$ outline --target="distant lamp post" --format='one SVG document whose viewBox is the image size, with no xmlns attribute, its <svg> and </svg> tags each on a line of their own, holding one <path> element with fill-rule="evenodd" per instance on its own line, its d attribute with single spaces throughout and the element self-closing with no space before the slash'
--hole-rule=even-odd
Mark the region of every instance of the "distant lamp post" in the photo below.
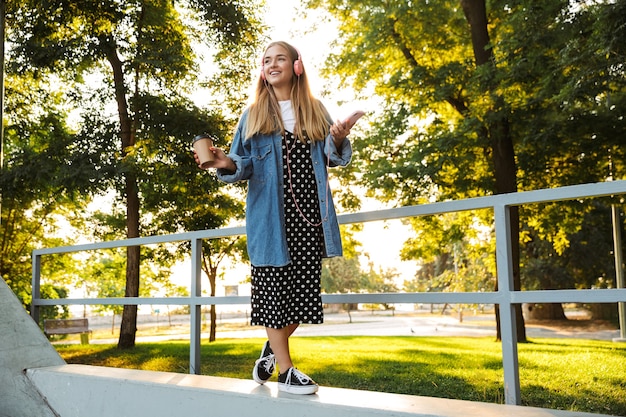
<svg viewBox="0 0 626 417">
<path fill-rule="evenodd" d="M 618 289 L 626 287 L 623 264 L 622 249 L 622 240 L 621 231 L 622 223 L 620 217 L 620 211 L 618 205 L 612 202 L 611 206 L 614 248 L 614 256 L 616 280 L 616 285 Z M 626 302 L 618 302 L 618 315 L 620 334 L 619 338 L 613 338 L 613 342 L 626 342 Z M 611 182 L 617 174 L 614 170 L 614 166 L 612 156 L 612 150 L 609 149 L 608 161 L 609 177 L 606 179 Z M 610 108 L 610 93 L 607 93 L 607 108 Z"/>
</svg>

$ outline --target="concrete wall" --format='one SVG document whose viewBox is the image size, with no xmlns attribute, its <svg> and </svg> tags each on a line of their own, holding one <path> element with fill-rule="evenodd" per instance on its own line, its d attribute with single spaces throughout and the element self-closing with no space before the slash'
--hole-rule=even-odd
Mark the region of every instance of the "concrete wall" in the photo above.
<svg viewBox="0 0 626 417">
<path fill-rule="evenodd" d="M 600 417 L 596 414 L 549 410 L 536 408 L 384 393 L 332 388 L 322 386 L 316 395 L 297 396 L 278 392 L 275 381 L 258 386 L 255 381 L 173 373 L 98 367 L 82 365 L 65 365 L 53 367 L 28 370 L 27 374 L 61 417 L 170 417 L 174 416 L 197 417 L 376 417 L 388 416 L 443 417 Z"/>
<path fill-rule="evenodd" d="M 5 282 L 0 278 L 0 417 L 51 417 L 56 415 L 47 404 L 25 374 L 25 369 L 66 364 L 49 342 L 40 329 L 23 308 L 20 302 Z"/>
</svg>

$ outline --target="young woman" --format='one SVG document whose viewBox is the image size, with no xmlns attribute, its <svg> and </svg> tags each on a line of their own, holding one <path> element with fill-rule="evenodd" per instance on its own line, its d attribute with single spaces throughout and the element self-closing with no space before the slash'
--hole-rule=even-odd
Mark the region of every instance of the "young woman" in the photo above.
<svg viewBox="0 0 626 417">
<path fill-rule="evenodd" d="M 345 122 L 333 122 L 322 103 L 312 96 L 301 57 L 297 49 L 285 42 L 274 42 L 267 47 L 262 58 L 262 67 L 257 83 L 254 101 L 244 112 L 237 127 L 229 155 L 217 148 L 211 148 L 216 158 L 210 167 L 217 168 L 217 178 L 228 183 L 247 180 L 246 232 L 252 279 L 252 324 L 265 326 L 268 338 L 253 369 L 253 379 L 261 385 L 273 375 L 276 363 L 279 369 L 278 390 L 296 394 L 313 394 L 319 386 L 309 377 L 294 367 L 289 348 L 289 338 L 301 323 L 319 324 L 323 322 L 323 310 L 320 291 L 322 257 L 342 256 L 341 238 L 328 182 L 327 167 L 344 166 L 349 163 L 352 153 L 350 142 L 346 138 L 350 130 Z"/>
</svg>

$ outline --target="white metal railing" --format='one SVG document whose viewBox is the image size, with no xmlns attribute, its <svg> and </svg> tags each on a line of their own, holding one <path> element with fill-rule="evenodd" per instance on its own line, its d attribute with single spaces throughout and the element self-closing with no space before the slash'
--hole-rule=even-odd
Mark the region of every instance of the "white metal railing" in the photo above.
<svg viewBox="0 0 626 417">
<path fill-rule="evenodd" d="M 190 309 L 190 373 L 197 374 L 200 370 L 201 306 L 206 305 L 247 304 L 251 301 L 247 296 L 201 297 L 201 240 L 245 234 L 245 227 L 233 227 L 159 236 L 155 236 L 35 250 L 32 255 L 32 300 L 31 315 L 38 322 L 40 306 L 53 305 L 188 305 Z M 328 304 L 351 303 L 414 303 L 499 304 L 500 317 L 505 404 L 521 404 L 516 325 L 514 305 L 525 303 L 619 303 L 621 308 L 626 301 L 626 289 L 564 290 L 536 291 L 514 291 L 511 257 L 510 216 L 510 207 L 530 204 L 626 194 L 626 181 L 622 180 L 498 195 L 342 215 L 338 216 L 339 222 L 343 224 L 357 223 L 422 216 L 481 209 L 493 209 L 495 226 L 498 291 L 453 293 L 391 293 L 369 294 L 322 294 L 323 302 Z M 51 299 L 40 299 L 41 258 L 46 255 L 173 242 L 191 241 L 191 295 L 187 297 L 146 298 L 142 297 Z"/>
</svg>

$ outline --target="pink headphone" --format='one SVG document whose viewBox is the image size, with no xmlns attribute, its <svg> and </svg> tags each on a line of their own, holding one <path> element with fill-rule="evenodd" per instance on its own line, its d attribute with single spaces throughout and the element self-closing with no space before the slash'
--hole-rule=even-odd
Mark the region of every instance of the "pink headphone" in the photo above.
<svg viewBox="0 0 626 417">
<path fill-rule="evenodd" d="M 293 70 L 295 75 L 299 77 L 303 74 L 303 66 L 301 57 L 300 53 L 298 49 L 294 48 L 296 50 L 297 54 L 297 58 L 293 63 Z M 264 61 L 262 57 L 261 62 L 261 76 L 262 80 L 266 80 L 266 77 L 264 73 Z"/>
</svg>

